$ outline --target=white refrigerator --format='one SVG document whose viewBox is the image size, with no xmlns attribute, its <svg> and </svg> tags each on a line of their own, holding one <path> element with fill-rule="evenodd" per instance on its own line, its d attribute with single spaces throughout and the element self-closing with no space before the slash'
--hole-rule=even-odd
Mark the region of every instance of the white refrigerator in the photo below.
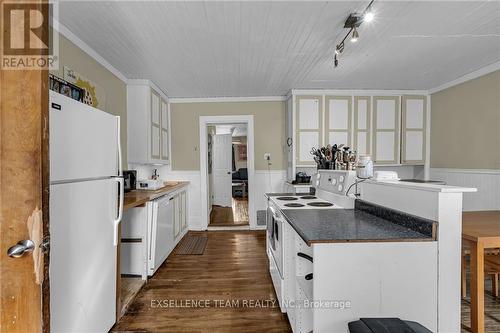
<svg viewBox="0 0 500 333">
<path fill-rule="evenodd" d="M 116 312 L 116 296 L 118 225 L 121 220 L 123 208 L 123 182 L 121 166 L 120 121 L 118 117 L 96 109 L 62 95 L 50 91 L 49 109 L 50 153 L 50 294 L 51 332 L 75 332 L 106 332 L 115 324 Z"/>
</svg>

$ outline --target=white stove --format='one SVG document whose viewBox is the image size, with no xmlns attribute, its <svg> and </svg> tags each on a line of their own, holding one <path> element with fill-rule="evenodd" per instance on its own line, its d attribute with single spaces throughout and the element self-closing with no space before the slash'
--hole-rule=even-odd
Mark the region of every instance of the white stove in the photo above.
<svg viewBox="0 0 500 333">
<path fill-rule="evenodd" d="M 267 214 L 267 248 L 270 264 L 269 270 L 279 303 L 282 312 L 286 312 L 284 305 L 285 276 L 284 265 L 285 252 L 284 241 L 284 225 L 286 222 L 282 212 L 291 209 L 317 209 L 350 209 L 354 208 L 354 194 L 355 189 L 353 185 L 356 180 L 356 173 L 353 171 L 319 170 L 317 174 L 312 177 L 313 184 L 316 190 L 314 195 L 301 194 L 291 195 L 283 195 L 269 196 Z"/>
<path fill-rule="evenodd" d="M 316 191 L 315 195 L 302 194 L 278 196 L 271 196 L 269 199 L 271 205 L 280 210 L 293 209 L 352 209 L 354 206 L 354 194 L 356 189 L 352 186 L 356 180 L 355 171 L 327 170 L 319 170 L 317 174 L 311 177 Z"/>
<path fill-rule="evenodd" d="M 303 195 L 283 196 L 274 196 L 270 198 L 274 205 L 276 205 L 278 209 L 282 210 L 291 209 L 339 209 L 344 208 L 336 204 L 326 200 L 319 198 L 315 195 L 309 195 L 301 194 Z"/>
</svg>

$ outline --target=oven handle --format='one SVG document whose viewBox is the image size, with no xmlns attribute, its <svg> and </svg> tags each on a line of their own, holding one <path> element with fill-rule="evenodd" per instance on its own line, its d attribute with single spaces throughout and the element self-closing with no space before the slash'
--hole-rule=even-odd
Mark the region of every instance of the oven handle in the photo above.
<svg viewBox="0 0 500 333">
<path fill-rule="evenodd" d="M 310 261 L 311 263 L 313 262 L 313 258 L 310 256 L 304 253 L 300 252 L 298 252 L 297 255 L 298 256 L 305 259 Z"/>
<path fill-rule="evenodd" d="M 275 235 L 276 241 L 280 242 L 279 241 L 279 227 L 277 222 L 275 220 L 274 224 L 275 228 Z"/>
</svg>

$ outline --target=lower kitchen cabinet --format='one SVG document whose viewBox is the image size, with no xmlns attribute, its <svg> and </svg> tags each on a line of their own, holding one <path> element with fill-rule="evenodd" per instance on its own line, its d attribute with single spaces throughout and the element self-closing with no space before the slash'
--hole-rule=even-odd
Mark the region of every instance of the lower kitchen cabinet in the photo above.
<svg viewBox="0 0 500 333">
<path fill-rule="evenodd" d="M 185 191 L 180 193 L 173 198 L 174 204 L 174 238 L 177 240 L 183 236 L 187 228 L 187 213 L 186 215 L 187 208 L 186 203 L 187 205 L 186 197 L 187 195 Z"/>
<path fill-rule="evenodd" d="M 416 320 L 434 332 L 437 328 L 437 242 L 392 242 L 320 243 L 306 244 L 289 223 L 284 224 L 284 284 L 283 306 L 294 333 L 325 333 L 329 332 L 348 333 L 348 323 L 363 317 L 397 317 Z M 412 281 L 411 289 L 407 284 Z"/>
<path fill-rule="evenodd" d="M 188 231 L 187 220 L 187 193 L 185 187 L 180 190 L 170 193 L 148 202 L 145 207 L 139 207 L 131 208 L 124 212 L 123 217 L 121 231 L 120 267 L 121 274 L 134 275 L 140 276 L 145 280 L 148 276 L 152 276 L 170 254 L 178 243 Z"/>
</svg>

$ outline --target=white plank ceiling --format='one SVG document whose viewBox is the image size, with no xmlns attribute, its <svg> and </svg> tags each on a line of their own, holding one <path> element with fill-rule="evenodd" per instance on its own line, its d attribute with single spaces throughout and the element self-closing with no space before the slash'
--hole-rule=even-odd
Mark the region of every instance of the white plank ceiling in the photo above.
<svg viewBox="0 0 500 333">
<path fill-rule="evenodd" d="M 344 35 L 343 23 L 350 12 L 362 10 L 369 1 L 265 2 L 124 2 L 79 2 L 67 1 L 60 4 L 60 20 L 63 24 L 128 78 L 147 78 L 153 80 L 171 97 L 196 97 L 269 96 L 284 95 L 292 88 L 405 89 L 430 89 L 500 60 L 500 1 L 451 2 L 423 1 L 374 1 L 376 16 L 373 22 L 364 24 L 359 30 L 360 38 L 357 44 L 347 43 L 338 68 L 333 67 L 333 51 L 336 44 Z"/>
</svg>

